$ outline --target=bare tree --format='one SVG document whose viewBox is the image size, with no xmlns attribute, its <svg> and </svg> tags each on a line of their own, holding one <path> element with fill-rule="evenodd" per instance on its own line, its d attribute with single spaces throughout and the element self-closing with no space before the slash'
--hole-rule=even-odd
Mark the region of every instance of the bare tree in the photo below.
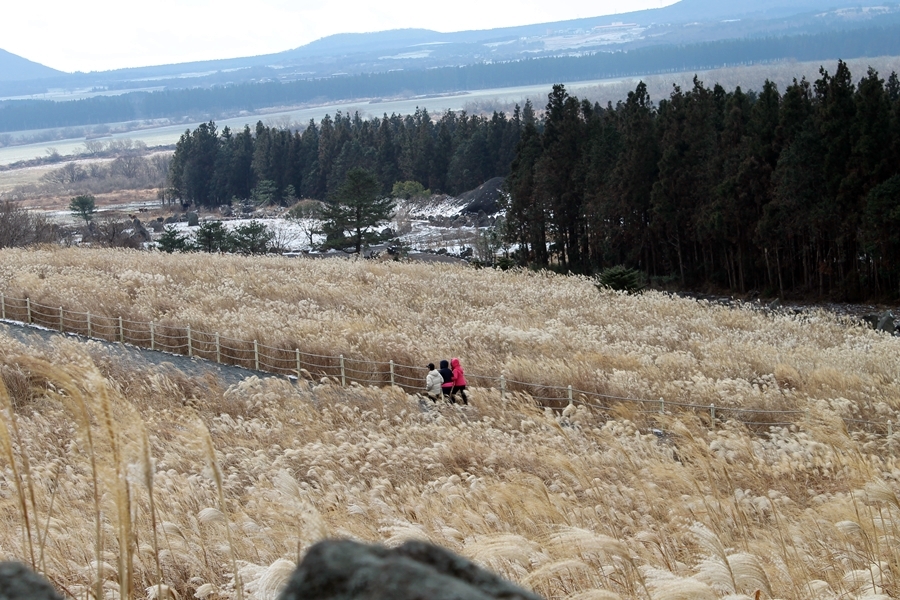
<svg viewBox="0 0 900 600">
<path fill-rule="evenodd" d="M 57 184 L 65 186 L 70 185 L 85 179 L 87 175 L 85 169 L 73 162 L 68 162 L 62 167 L 48 172 L 43 175 L 42 179 L 50 183 Z"/>
<path fill-rule="evenodd" d="M 148 167 L 148 161 L 144 158 L 140 156 L 132 154 L 126 154 L 115 159 L 112 164 L 111 168 L 113 173 L 121 175 L 128 179 L 136 179 L 139 175 L 146 174 Z"/>
<path fill-rule="evenodd" d="M 0 248 L 9 247 L 21 247 L 36 244 L 52 242 L 58 239 L 58 228 L 52 224 L 42 215 L 34 213 L 22 208 L 10 201 L 0 203 Z"/>
<path fill-rule="evenodd" d="M 104 149 L 105 145 L 103 141 L 99 140 L 86 140 L 84 144 L 85 148 L 85 153 L 91 155 L 97 155 L 102 153 Z"/>
<path fill-rule="evenodd" d="M 141 245 L 132 234 L 133 228 L 133 223 L 129 221 L 123 221 L 105 217 L 90 225 L 85 233 L 84 240 L 105 247 L 116 247 L 137 248 Z"/>
<path fill-rule="evenodd" d="M 149 160 L 150 166 L 155 172 L 155 176 L 160 178 L 166 180 L 173 155 L 170 153 L 158 153 L 151 155 Z"/>
</svg>

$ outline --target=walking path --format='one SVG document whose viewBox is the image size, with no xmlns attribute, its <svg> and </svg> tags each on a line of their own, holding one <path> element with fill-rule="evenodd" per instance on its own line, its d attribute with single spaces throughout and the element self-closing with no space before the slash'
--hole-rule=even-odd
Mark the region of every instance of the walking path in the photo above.
<svg viewBox="0 0 900 600">
<path fill-rule="evenodd" d="M 10 321 L 0 321 L 0 335 L 10 337 L 33 348 L 50 347 L 52 341 L 63 336 L 84 344 L 94 344 L 102 348 L 117 361 L 128 368 L 137 371 L 153 368 L 159 370 L 174 369 L 191 378 L 202 378 L 211 374 L 226 388 L 250 376 L 267 377 L 277 376 L 270 373 L 255 371 L 234 365 L 220 364 L 205 360 L 158 351 L 153 351 L 129 345 L 93 339 L 89 340 L 73 334 L 64 334 L 41 327 L 30 326 Z"/>
</svg>

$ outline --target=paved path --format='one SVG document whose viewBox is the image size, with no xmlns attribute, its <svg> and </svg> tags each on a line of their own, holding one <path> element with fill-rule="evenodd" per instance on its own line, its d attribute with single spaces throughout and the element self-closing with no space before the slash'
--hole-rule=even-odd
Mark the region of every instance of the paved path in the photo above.
<svg viewBox="0 0 900 600">
<path fill-rule="evenodd" d="M 140 348 L 135 346 L 97 340 L 90 340 L 93 344 L 98 344 L 106 350 L 109 355 L 121 363 L 136 371 L 150 368 L 178 370 L 187 376 L 201 378 L 211 374 L 225 387 L 237 383 L 250 376 L 269 377 L 277 376 L 270 373 L 254 371 L 238 366 L 219 364 L 205 360 L 174 354 Z M 43 328 L 30 326 L 10 321 L 0 321 L 0 335 L 9 336 L 33 348 L 48 347 L 52 340 L 63 336 L 81 343 L 87 343 L 88 339 L 72 334 L 64 334 Z"/>
</svg>

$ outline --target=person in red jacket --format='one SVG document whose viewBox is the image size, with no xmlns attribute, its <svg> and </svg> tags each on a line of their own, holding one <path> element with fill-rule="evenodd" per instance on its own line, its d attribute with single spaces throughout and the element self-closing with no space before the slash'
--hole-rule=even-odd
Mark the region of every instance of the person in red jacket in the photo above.
<svg viewBox="0 0 900 600">
<path fill-rule="evenodd" d="M 453 358 L 450 363 L 450 367 L 452 370 L 452 379 L 451 402 L 455 402 L 455 397 L 456 393 L 460 393 L 463 401 L 463 404 L 468 405 L 468 399 L 465 392 L 467 383 L 464 375 L 464 371 L 458 358 Z"/>
</svg>

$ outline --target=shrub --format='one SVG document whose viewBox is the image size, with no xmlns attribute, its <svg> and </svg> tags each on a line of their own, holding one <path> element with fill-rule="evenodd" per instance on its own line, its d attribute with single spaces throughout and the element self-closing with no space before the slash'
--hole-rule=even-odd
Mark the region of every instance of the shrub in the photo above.
<svg viewBox="0 0 900 600">
<path fill-rule="evenodd" d="M 157 246 L 159 250 L 170 253 L 177 251 L 182 252 L 189 250 L 191 246 L 188 237 L 179 232 L 174 226 L 170 225 L 165 228 L 163 233 L 157 241 Z"/>
<path fill-rule="evenodd" d="M 624 291 L 630 294 L 640 293 L 646 286 L 646 281 L 643 273 L 634 269 L 624 267 L 623 265 L 617 265 L 603 270 L 597 277 L 597 284 L 598 289 L 602 289 L 606 288 L 618 291 Z"/>
</svg>

